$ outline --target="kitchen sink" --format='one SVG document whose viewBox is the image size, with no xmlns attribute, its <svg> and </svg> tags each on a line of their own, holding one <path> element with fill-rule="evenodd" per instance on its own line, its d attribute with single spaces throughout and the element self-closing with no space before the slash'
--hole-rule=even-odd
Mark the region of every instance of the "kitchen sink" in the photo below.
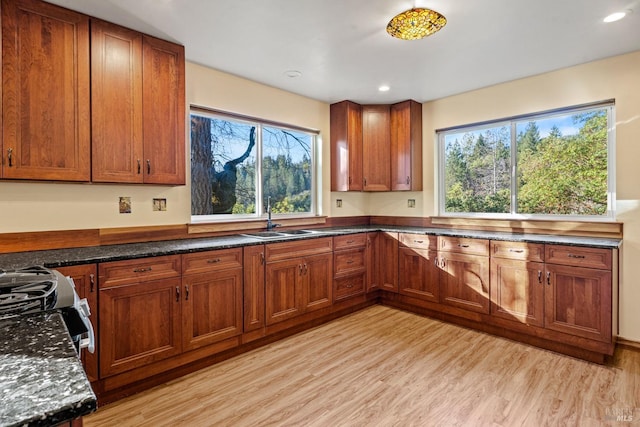
<svg viewBox="0 0 640 427">
<path fill-rule="evenodd" d="M 308 230 L 288 230 L 286 231 L 261 231 L 249 233 L 244 233 L 241 235 L 248 237 L 264 239 L 273 239 L 287 237 L 292 236 L 307 235 L 311 234 L 316 233 L 316 231 Z"/>
<path fill-rule="evenodd" d="M 315 233 L 315 231 L 309 230 L 288 230 L 286 231 L 281 231 L 280 233 L 288 235 L 300 235 L 311 234 Z"/>
</svg>

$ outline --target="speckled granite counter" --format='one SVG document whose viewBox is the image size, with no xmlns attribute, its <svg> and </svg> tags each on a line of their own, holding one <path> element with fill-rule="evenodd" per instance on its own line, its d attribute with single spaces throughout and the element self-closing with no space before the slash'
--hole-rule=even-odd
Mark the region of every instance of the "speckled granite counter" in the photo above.
<svg viewBox="0 0 640 427">
<path fill-rule="evenodd" d="M 373 231 L 387 231 L 474 238 L 498 240 L 594 247 L 601 248 L 619 248 L 623 240 L 617 239 L 529 234 L 434 228 L 387 226 L 369 226 L 341 227 L 317 229 L 317 233 L 298 236 L 284 236 L 269 240 L 250 237 L 240 234 L 220 237 L 177 240 L 92 247 L 12 253 L 0 255 L 0 268 L 8 269 L 19 268 L 34 265 L 42 265 L 53 268 L 71 265 L 112 261 L 145 257 L 177 254 L 278 242 L 290 240 L 315 238 Z"/>
<path fill-rule="evenodd" d="M 96 408 L 96 398 L 75 351 L 61 314 L 54 311 L 0 319 L 0 426 L 50 426 L 93 412 Z"/>
</svg>

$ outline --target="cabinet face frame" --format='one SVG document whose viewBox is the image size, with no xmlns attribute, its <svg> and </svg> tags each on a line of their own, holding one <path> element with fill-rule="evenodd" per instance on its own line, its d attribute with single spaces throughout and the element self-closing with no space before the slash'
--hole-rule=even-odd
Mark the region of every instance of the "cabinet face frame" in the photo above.
<svg viewBox="0 0 640 427">
<path fill-rule="evenodd" d="M 349 101 L 343 101 L 330 106 L 331 181 L 331 191 L 363 191 L 362 137 L 362 106 Z"/>
<path fill-rule="evenodd" d="M 399 249 L 399 294 L 417 298 L 435 303 L 440 302 L 440 289 L 439 270 L 437 264 L 437 251 L 433 250 L 413 248 L 402 246 Z"/>
<path fill-rule="evenodd" d="M 410 100 L 391 105 L 391 120 L 390 124 L 391 134 L 390 142 L 391 148 L 391 191 L 422 191 L 423 182 L 422 173 L 422 105 L 415 101 Z"/>
<path fill-rule="evenodd" d="M 391 171 L 389 162 L 391 153 L 390 148 L 390 107 L 387 105 L 366 105 L 362 107 L 362 131 L 363 135 L 362 140 L 362 145 L 363 191 L 391 191 Z"/>
</svg>

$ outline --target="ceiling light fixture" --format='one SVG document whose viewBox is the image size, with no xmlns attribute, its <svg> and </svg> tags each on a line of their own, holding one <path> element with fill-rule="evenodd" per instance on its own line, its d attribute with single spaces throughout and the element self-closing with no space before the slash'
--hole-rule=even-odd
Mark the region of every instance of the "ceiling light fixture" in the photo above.
<svg viewBox="0 0 640 427">
<path fill-rule="evenodd" d="M 302 74 L 300 71 L 296 70 L 288 70 L 284 72 L 285 76 L 286 76 L 293 79 L 293 78 L 297 78 L 302 76 Z"/>
<path fill-rule="evenodd" d="M 381 92 L 386 92 L 390 90 L 390 87 L 387 85 L 383 85 L 379 86 L 378 90 Z"/>
<path fill-rule="evenodd" d="M 620 12 L 616 12 L 611 14 L 607 16 L 603 19 L 603 22 L 608 23 L 614 22 L 622 19 L 626 16 L 628 12 L 626 11 L 622 11 Z"/>
<path fill-rule="evenodd" d="M 386 29 L 389 34 L 394 37 L 405 40 L 415 40 L 420 39 L 435 33 L 444 27 L 447 22 L 446 18 L 441 14 L 433 10 L 425 8 L 413 8 L 397 15 L 390 20 Z"/>
</svg>

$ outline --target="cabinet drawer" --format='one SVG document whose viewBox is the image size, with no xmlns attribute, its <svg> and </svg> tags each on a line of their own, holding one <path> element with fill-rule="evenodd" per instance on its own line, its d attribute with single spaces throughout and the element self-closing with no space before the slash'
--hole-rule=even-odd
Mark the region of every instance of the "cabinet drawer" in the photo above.
<svg viewBox="0 0 640 427">
<path fill-rule="evenodd" d="M 612 251 L 608 249 L 593 248 L 557 245 L 545 245 L 545 259 L 548 264 L 555 264 L 577 266 L 610 270 L 612 267 Z"/>
<path fill-rule="evenodd" d="M 359 234 L 354 234 L 339 236 L 334 237 L 334 250 L 338 250 L 347 248 L 360 247 L 364 247 L 366 244 L 366 240 L 367 236 L 366 233 L 361 233 Z"/>
<path fill-rule="evenodd" d="M 431 236 L 419 234 L 404 233 L 400 233 L 399 238 L 400 244 L 404 246 L 413 248 L 422 249 L 431 249 L 435 250 L 437 246 L 437 240 L 436 236 Z"/>
<path fill-rule="evenodd" d="M 445 251 L 462 253 L 489 256 L 489 241 L 485 239 L 462 238 L 443 236 L 438 236 L 438 250 Z"/>
<path fill-rule="evenodd" d="M 334 260 L 335 276 L 342 275 L 347 273 L 366 269 L 366 248 L 357 248 L 359 249 L 347 250 L 334 253 Z"/>
<path fill-rule="evenodd" d="M 537 244 L 522 242 L 494 241 L 490 241 L 491 251 L 491 255 L 492 257 L 539 262 L 544 262 L 544 244 Z"/>
<path fill-rule="evenodd" d="M 242 248 L 235 248 L 233 249 L 218 250 L 195 253 L 186 254 L 182 256 L 182 274 L 191 274 L 235 268 L 242 268 Z"/>
<path fill-rule="evenodd" d="M 297 241 L 267 244 L 266 247 L 266 258 L 267 262 L 296 258 L 323 253 L 332 252 L 333 248 L 333 238 L 329 237 L 323 237 L 325 238 L 312 239 Z"/>
<path fill-rule="evenodd" d="M 352 275 L 337 279 L 334 280 L 334 301 L 336 301 L 357 295 L 363 294 L 365 290 L 365 281 L 366 273 L 360 273 L 362 274 Z"/>
<path fill-rule="evenodd" d="M 180 255 L 173 255 L 171 256 L 166 256 L 100 263 L 99 266 L 99 288 L 111 287 L 159 279 L 179 277 L 181 273 L 181 259 Z"/>
</svg>

